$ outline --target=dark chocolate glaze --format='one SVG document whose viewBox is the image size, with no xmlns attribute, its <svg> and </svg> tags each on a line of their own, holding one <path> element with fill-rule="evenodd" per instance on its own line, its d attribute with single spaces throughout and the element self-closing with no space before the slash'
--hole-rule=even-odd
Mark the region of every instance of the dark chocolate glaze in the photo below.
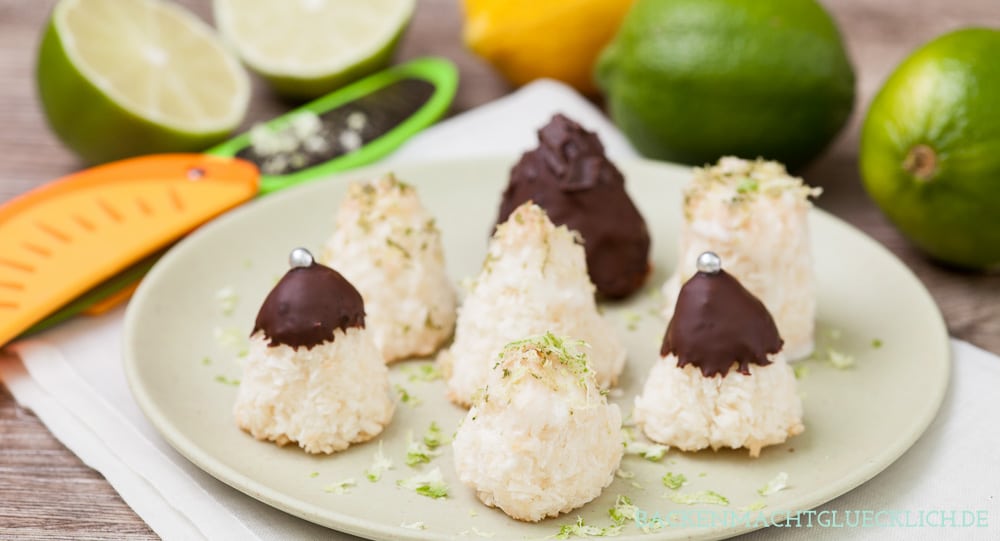
<svg viewBox="0 0 1000 541">
<path fill-rule="evenodd" d="M 764 366 L 771 364 L 766 355 L 779 352 L 783 344 L 773 319 L 764 304 L 743 287 L 736 279 L 723 270 L 716 273 L 698 272 L 681 287 L 673 316 L 668 326 L 661 349 L 661 357 L 672 353 L 677 357 L 679 367 L 691 364 L 699 368 L 704 376 L 726 375 L 734 363 L 738 363 L 740 373 L 749 374 L 749 363 Z"/>
<path fill-rule="evenodd" d="M 362 297 L 352 284 L 336 271 L 320 264 L 314 263 L 310 266 L 293 268 L 286 273 L 266 298 L 258 314 L 253 333 L 262 331 L 269 340 L 269 347 L 285 345 L 295 348 L 303 346 L 308 349 L 326 342 L 333 341 L 335 329 L 346 330 L 351 327 L 365 327 L 365 313 Z"/>
<path fill-rule="evenodd" d="M 509 184 L 503 195 L 497 223 L 503 223 L 517 207 L 530 200 L 544 209 L 553 223 L 578 231 L 583 238 L 589 274 L 599 293 L 606 298 L 623 298 L 640 288 L 649 271 L 648 257 L 650 238 L 643 218 L 625 191 L 623 175 L 605 156 L 603 147 L 597 136 L 561 114 L 557 114 L 538 133 L 539 147 L 525 153 L 511 171 Z"/>
</svg>

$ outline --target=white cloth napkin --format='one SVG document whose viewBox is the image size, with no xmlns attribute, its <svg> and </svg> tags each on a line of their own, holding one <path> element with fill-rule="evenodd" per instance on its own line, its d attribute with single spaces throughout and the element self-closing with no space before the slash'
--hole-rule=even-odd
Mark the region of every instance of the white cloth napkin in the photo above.
<svg viewBox="0 0 1000 541">
<path fill-rule="evenodd" d="M 90 466 L 99 471 L 156 533 L 166 540 L 223 539 L 356 539 L 309 523 L 273 509 L 234 490 L 199 470 L 170 448 L 145 419 L 128 390 L 121 361 L 122 308 L 98 318 L 81 318 L 8 348 L 14 355 L 0 356 L 0 375 L 17 401 L 35 412 L 55 436 Z M 766 538 L 793 539 L 920 539 L 981 539 L 1000 526 L 995 500 L 1000 482 L 1000 432 L 993 427 L 1000 404 L 1000 358 L 961 341 L 952 340 L 954 368 L 950 389 L 940 415 L 922 439 L 901 459 L 873 480 L 820 509 L 887 510 L 987 509 L 992 528 L 976 530 L 852 529 L 790 529 L 749 534 L 748 539 Z M 621 134 L 591 104 L 564 85 L 541 80 L 513 94 L 430 128 L 393 155 L 389 161 L 416 161 L 501 154 L 512 155 L 535 145 L 535 130 L 560 111 L 599 133 L 611 157 L 630 157 L 636 155 Z"/>
</svg>

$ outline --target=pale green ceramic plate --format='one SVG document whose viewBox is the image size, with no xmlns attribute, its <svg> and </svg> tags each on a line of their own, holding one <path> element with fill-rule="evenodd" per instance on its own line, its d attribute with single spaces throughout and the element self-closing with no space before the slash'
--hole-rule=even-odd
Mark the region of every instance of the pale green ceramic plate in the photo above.
<svg viewBox="0 0 1000 541">
<path fill-rule="evenodd" d="M 445 401 L 443 382 L 410 381 L 406 372 L 413 362 L 392 367 L 392 378 L 423 403 L 415 407 L 400 404 L 392 424 L 379 439 L 397 467 L 376 484 L 364 479 L 378 441 L 331 456 L 310 456 L 296 448 L 258 442 L 237 428 L 230 412 L 237 388 L 230 383 L 241 376 L 239 356 L 261 300 L 286 268 L 287 254 L 298 245 L 317 249 L 331 232 L 333 217 L 348 181 L 384 172 L 381 166 L 260 199 L 202 228 L 169 252 L 146 278 L 127 311 L 125 352 L 127 373 L 137 401 L 159 431 L 182 454 L 210 474 L 252 497 L 310 521 L 372 539 L 446 539 L 460 535 L 493 534 L 499 539 L 536 539 L 550 536 L 579 515 L 590 525 L 610 525 L 608 511 L 621 493 L 650 515 L 697 509 L 671 502 L 660 480 L 666 471 L 684 474 L 690 482 L 680 492 L 712 490 L 730 499 L 730 506 L 706 506 L 721 516 L 764 499 L 767 511 L 809 509 L 865 482 L 888 466 L 916 441 L 935 415 L 946 388 L 949 368 L 946 328 L 934 302 L 916 278 L 890 253 L 855 229 L 820 211 L 813 212 L 810 220 L 818 279 L 820 343 L 856 357 L 854 369 L 838 370 L 822 361 L 809 361 L 799 387 L 804 397 L 806 432 L 752 460 L 745 452 L 670 453 L 658 464 L 630 455 L 621 464 L 635 479 L 618 479 L 596 500 L 568 516 L 532 524 L 519 523 L 479 503 L 472 491 L 457 482 L 448 448 L 431 466 L 440 466 L 452 489 L 448 500 L 432 500 L 396 486 L 397 480 L 419 473 L 403 464 L 408 430 L 420 436 L 433 420 L 451 433 L 465 412 Z M 690 172 L 683 168 L 639 161 L 621 164 L 630 192 L 645 216 L 654 241 L 650 287 L 627 303 L 603 307 L 629 346 L 629 358 L 618 400 L 626 413 L 657 353 L 666 322 L 657 316 L 660 301 L 654 293 L 675 263 L 681 191 Z M 394 172 L 417 188 L 442 229 L 449 269 L 456 283 L 478 271 L 512 159 L 451 162 L 397 167 Z M 668 527 L 646 536 L 633 524 L 624 525 L 622 539 L 717 539 L 747 531 L 749 527 Z M 762 499 L 756 491 L 781 471 L 789 474 L 788 488 Z M 326 493 L 323 488 L 351 477 L 358 482 L 347 494 Z M 224 310 L 216 295 L 230 287 L 237 300 L 232 312 Z M 426 530 L 402 529 L 401 523 L 424 522 Z"/>
</svg>

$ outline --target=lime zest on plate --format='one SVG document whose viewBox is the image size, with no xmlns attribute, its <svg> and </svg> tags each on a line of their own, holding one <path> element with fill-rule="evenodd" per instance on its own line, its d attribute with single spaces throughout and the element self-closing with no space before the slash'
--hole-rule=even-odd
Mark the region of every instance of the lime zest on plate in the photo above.
<svg viewBox="0 0 1000 541">
<path fill-rule="evenodd" d="M 395 389 L 397 392 L 402 403 L 414 407 L 421 405 L 422 401 L 414 395 L 410 394 L 408 390 L 403 387 L 402 385 L 396 384 Z"/>
<path fill-rule="evenodd" d="M 430 463 L 432 459 L 440 455 L 440 452 L 429 446 L 425 443 L 427 440 L 426 435 L 423 441 L 413 440 L 412 430 L 407 433 L 407 451 L 405 460 L 406 466 L 414 467 L 423 463 Z"/>
<path fill-rule="evenodd" d="M 227 385 L 232 386 L 240 386 L 240 380 L 235 378 L 230 378 L 222 374 L 218 374 L 214 379 L 216 382 Z"/>
<path fill-rule="evenodd" d="M 786 488 L 788 479 L 788 475 L 787 472 L 780 472 L 763 487 L 759 488 L 757 492 L 762 496 L 767 496 L 773 494 Z"/>
<path fill-rule="evenodd" d="M 448 498 L 448 487 L 443 478 L 440 468 L 436 467 L 425 473 L 416 475 L 409 478 L 397 481 L 397 485 L 402 488 L 413 490 L 418 494 L 435 499 Z"/>
<path fill-rule="evenodd" d="M 672 502 L 685 505 L 708 504 L 725 506 L 729 505 L 729 499 L 718 493 L 710 490 L 703 490 L 695 493 L 670 493 L 669 498 Z"/>
<path fill-rule="evenodd" d="M 627 330 L 634 331 L 638 329 L 639 324 L 641 320 L 641 314 L 637 312 L 633 311 L 627 311 L 625 315 L 625 322 Z"/>
<path fill-rule="evenodd" d="M 443 379 L 443 376 L 438 367 L 433 363 L 426 363 L 414 366 L 404 366 L 402 369 L 403 373 L 407 375 L 409 382 L 430 382 Z"/>
<path fill-rule="evenodd" d="M 767 504 L 763 500 L 759 500 L 755 502 L 746 506 L 741 507 L 736 510 L 742 512 L 754 511 L 758 511 L 767 507 Z"/>
<path fill-rule="evenodd" d="M 393 469 L 393 464 L 392 460 L 386 457 L 383 451 L 383 441 L 380 439 L 378 447 L 373 457 L 373 463 L 365 472 L 366 478 L 371 482 L 376 482 L 380 480 L 384 472 Z"/>
<path fill-rule="evenodd" d="M 485 538 L 492 538 L 497 535 L 493 532 L 488 532 L 482 531 L 474 526 L 469 529 L 463 531 L 458 534 L 461 536 L 466 536 L 470 534 Z"/>
<path fill-rule="evenodd" d="M 663 486 L 672 490 L 677 490 L 687 483 L 687 478 L 682 474 L 675 474 L 672 472 L 667 472 L 661 479 Z"/>
<path fill-rule="evenodd" d="M 828 351 L 828 360 L 833 367 L 841 370 L 845 370 L 851 368 L 855 365 L 855 358 L 851 355 L 840 352 L 831 348 Z"/>
<path fill-rule="evenodd" d="M 434 450 L 441 445 L 448 442 L 444 440 L 440 427 L 438 426 L 436 422 L 432 421 L 429 426 L 423 437 L 423 444 L 430 450 Z"/>
<path fill-rule="evenodd" d="M 806 364 L 798 363 L 793 366 L 793 370 L 794 376 L 796 380 L 801 380 L 808 376 L 809 372 L 809 368 Z"/>
<path fill-rule="evenodd" d="M 233 313 L 238 302 L 239 298 L 232 286 L 227 286 L 217 290 L 215 297 L 218 303 L 220 311 L 224 316 L 231 316 Z"/>
<path fill-rule="evenodd" d="M 231 327 L 225 328 L 217 327 L 213 329 L 213 334 L 218 345 L 225 349 L 240 349 L 246 347 L 247 341 L 242 330 L 237 328 Z"/>
<path fill-rule="evenodd" d="M 625 495 L 617 495 L 615 506 L 609 509 L 608 513 L 611 518 L 616 524 L 621 525 L 627 521 L 631 521 L 635 519 L 635 515 L 638 510 L 637 506 L 633 505 L 629 497 Z"/>
<path fill-rule="evenodd" d="M 578 516 L 575 523 L 562 525 L 557 533 L 554 537 L 556 539 L 569 539 L 572 537 L 612 537 L 621 534 L 622 525 L 617 524 L 607 527 L 602 527 L 586 524 L 582 516 Z"/>
<path fill-rule="evenodd" d="M 636 475 L 634 472 L 624 470 L 620 468 L 614 472 L 616 476 L 623 479 L 634 479 Z"/>
<path fill-rule="evenodd" d="M 347 494 L 350 492 L 350 488 L 356 486 L 356 482 L 354 478 L 348 478 L 328 485 L 323 488 L 324 492 L 336 494 Z"/>
<path fill-rule="evenodd" d="M 626 455 L 638 455 L 645 459 L 653 462 L 657 462 L 661 460 L 669 449 L 669 447 L 659 444 L 643 442 L 635 440 L 629 428 L 622 428 L 623 443 Z"/>
</svg>

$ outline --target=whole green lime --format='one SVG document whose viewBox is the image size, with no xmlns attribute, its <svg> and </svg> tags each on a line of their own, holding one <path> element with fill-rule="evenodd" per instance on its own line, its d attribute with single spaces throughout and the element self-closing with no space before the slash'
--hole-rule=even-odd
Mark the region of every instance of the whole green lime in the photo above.
<svg viewBox="0 0 1000 541">
<path fill-rule="evenodd" d="M 1000 265 L 1000 30 L 969 28 L 946 34 L 921 47 L 903 62 L 889 78 L 872 103 L 862 128 L 860 152 L 860 170 L 868 193 L 905 236 L 931 256 L 944 262 L 967 268 L 985 268 Z"/>
<path fill-rule="evenodd" d="M 752 0 L 637 0 L 625 19 L 616 37 L 602 53 L 595 74 L 599 87 L 604 91 L 612 118 L 641 153 L 648 157 L 694 164 L 712 163 L 724 155 L 780 160 L 792 168 L 805 164 L 824 149 L 846 122 L 854 101 L 854 74 L 836 25 L 826 11 L 814 0 L 786 0 L 779 2 Z"/>
</svg>

